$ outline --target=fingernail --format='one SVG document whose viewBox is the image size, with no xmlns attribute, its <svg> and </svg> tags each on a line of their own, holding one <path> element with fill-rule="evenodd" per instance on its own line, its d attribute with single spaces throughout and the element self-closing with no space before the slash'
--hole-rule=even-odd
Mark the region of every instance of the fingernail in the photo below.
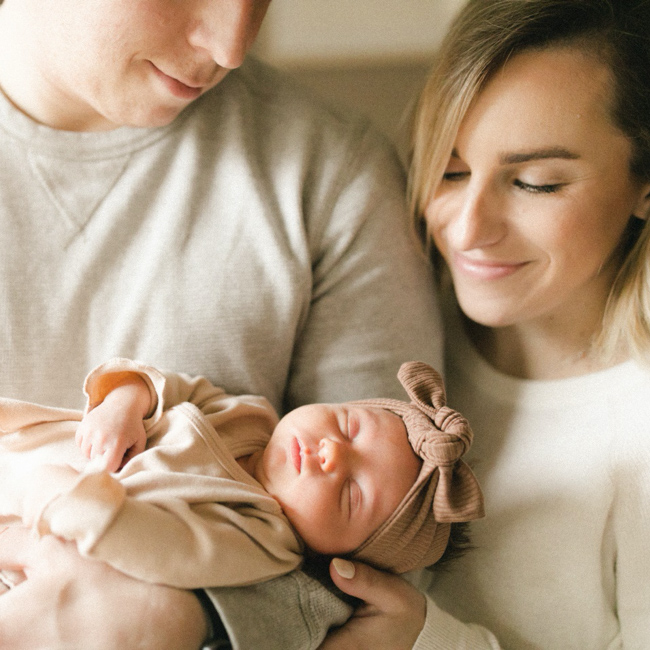
<svg viewBox="0 0 650 650">
<path fill-rule="evenodd" d="M 352 579 L 355 574 L 355 567 L 353 563 L 349 561 L 339 558 L 334 558 L 332 561 L 335 569 L 340 576 L 346 579 Z"/>
</svg>

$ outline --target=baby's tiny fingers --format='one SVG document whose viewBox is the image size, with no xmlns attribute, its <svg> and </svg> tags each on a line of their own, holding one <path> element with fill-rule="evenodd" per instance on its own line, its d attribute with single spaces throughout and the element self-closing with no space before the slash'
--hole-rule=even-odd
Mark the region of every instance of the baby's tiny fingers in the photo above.
<svg viewBox="0 0 650 650">
<path fill-rule="evenodd" d="M 89 459 L 92 457 L 93 447 L 93 439 L 89 433 L 85 433 L 82 438 L 79 447 L 83 456 Z"/>
<path fill-rule="evenodd" d="M 97 458 L 101 459 L 103 466 L 102 468 L 109 472 L 115 472 L 120 468 L 124 456 L 124 452 L 121 447 L 115 447 L 103 451 L 101 454 L 97 454 Z"/>
</svg>

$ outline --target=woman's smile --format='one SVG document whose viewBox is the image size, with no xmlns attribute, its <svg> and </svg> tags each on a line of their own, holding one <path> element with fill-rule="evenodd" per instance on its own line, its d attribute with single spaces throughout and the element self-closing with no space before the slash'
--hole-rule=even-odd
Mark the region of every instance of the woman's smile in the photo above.
<svg viewBox="0 0 650 650">
<path fill-rule="evenodd" d="M 508 262 L 493 260 L 483 259 L 477 259 L 466 254 L 458 252 L 453 254 L 449 263 L 457 272 L 465 275 L 478 281 L 491 281 L 505 278 L 514 274 L 529 264 L 529 262 Z"/>
</svg>

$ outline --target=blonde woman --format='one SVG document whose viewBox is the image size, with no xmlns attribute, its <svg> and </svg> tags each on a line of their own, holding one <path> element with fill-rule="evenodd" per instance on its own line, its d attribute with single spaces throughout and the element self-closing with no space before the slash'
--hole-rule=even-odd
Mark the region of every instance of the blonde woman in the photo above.
<svg viewBox="0 0 650 650">
<path fill-rule="evenodd" d="M 487 518 L 471 527 L 474 549 L 444 572 L 425 574 L 419 584 L 427 599 L 405 582 L 358 564 L 347 566 L 346 577 L 331 569 L 338 586 L 365 601 L 354 619 L 327 642 L 330 648 L 405 648 L 628 649 L 650 647 L 650 282 L 650 41 L 650 4 L 617 0 L 470 0 L 454 23 L 420 101 L 415 124 L 411 182 L 413 211 L 431 243 L 442 286 L 448 281 L 446 368 L 450 403 L 466 415 L 475 429 L 474 468 L 485 491 Z"/>
</svg>

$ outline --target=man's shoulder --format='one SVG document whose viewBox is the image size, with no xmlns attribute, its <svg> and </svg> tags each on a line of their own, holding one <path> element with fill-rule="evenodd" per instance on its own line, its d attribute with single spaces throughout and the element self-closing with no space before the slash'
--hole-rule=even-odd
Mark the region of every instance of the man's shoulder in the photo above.
<svg viewBox="0 0 650 650">
<path fill-rule="evenodd" d="M 263 138 L 266 144 L 281 149 L 285 145 L 300 148 L 335 150 L 339 146 L 352 151 L 364 142 L 372 149 L 385 151 L 393 148 L 386 138 L 373 126 L 368 118 L 352 110 L 335 107 L 287 73 L 249 56 L 241 67 L 229 73 L 222 82 L 202 98 L 204 112 L 217 112 L 223 120 L 224 111 L 229 116 L 239 116 L 240 124 L 250 134 Z M 215 124 L 224 123 L 215 115 Z"/>
<path fill-rule="evenodd" d="M 325 99 L 300 82 L 288 72 L 279 69 L 252 57 L 248 57 L 243 65 L 233 73 L 233 79 L 243 86 L 255 102 L 267 112 L 283 112 L 289 110 L 297 118 L 318 119 L 325 126 L 338 126 L 345 129 L 354 128 L 363 128 L 369 124 L 368 119 L 351 110 L 336 108 Z"/>
</svg>

